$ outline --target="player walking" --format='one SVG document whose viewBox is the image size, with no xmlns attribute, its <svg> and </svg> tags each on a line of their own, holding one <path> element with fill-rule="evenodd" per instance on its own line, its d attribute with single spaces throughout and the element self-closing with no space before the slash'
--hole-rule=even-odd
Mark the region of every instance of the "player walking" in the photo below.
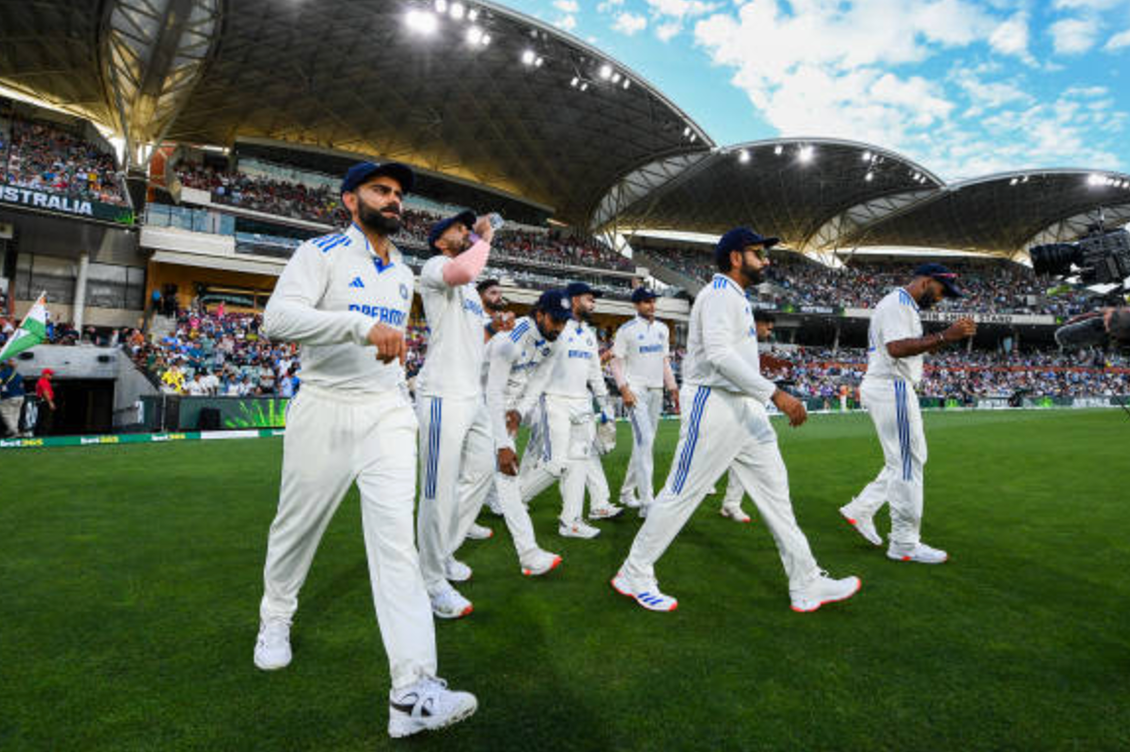
<svg viewBox="0 0 1130 752">
<path fill-rule="evenodd" d="M 805 536 L 796 523 L 789 494 L 787 473 L 764 404 L 771 401 L 787 416 L 792 426 L 800 426 L 807 418 L 803 404 L 760 375 L 756 332 L 745 288 L 759 280 L 761 270 L 769 265 L 764 252 L 778 240 L 761 236 L 746 228 L 737 228 L 724 234 L 714 250 L 719 272 L 697 297 L 691 311 L 682 400 L 684 408 L 675 460 L 665 486 L 653 504 L 624 564 L 611 582 L 613 587 L 645 608 L 657 611 L 675 610 L 678 601 L 659 590 L 653 568 L 717 479 L 732 465 L 743 486 L 749 491 L 775 540 L 788 578 L 792 609 L 811 612 L 826 603 L 850 598 L 860 588 L 859 578 L 832 579 L 818 567 Z"/>
<path fill-rule="evenodd" d="M 876 546 L 882 545 L 882 539 L 875 528 L 873 517 L 885 502 L 890 504 L 891 530 L 887 556 L 894 560 L 933 564 L 946 562 L 948 554 L 920 542 L 920 531 L 923 503 L 923 469 L 928 455 L 917 395 L 914 391 L 923 374 L 923 354 L 975 335 L 977 324 L 969 317 L 959 319 L 942 332 L 923 336 L 919 310 L 930 308 L 944 297 L 962 297 L 956 285 L 956 274 L 939 264 L 929 263 L 917 267 L 911 282 L 885 296 L 875 308 L 869 326 L 868 367 L 861 385 L 861 399 L 874 424 L 884 453 L 885 463 L 878 476 L 852 501 L 840 509 L 841 515 L 867 540 Z"/>
<path fill-rule="evenodd" d="M 638 315 L 617 328 L 612 349 L 611 369 L 630 419 L 633 435 L 631 459 L 620 492 L 620 504 L 630 507 L 641 507 L 640 516 L 646 516 L 646 510 L 653 500 L 653 446 L 662 410 L 664 386 L 669 392 L 678 412 L 678 390 L 669 359 L 669 330 L 665 323 L 655 321 L 656 293 L 642 287 L 633 291 L 631 298 Z"/>
<path fill-rule="evenodd" d="M 485 331 L 491 322 L 473 282 L 487 263 L 493 232 L 489 219 L 465 212 L 438 222 L 429 233 L 429 247 L 437 253 L 420 270 L 420 291 L 430 331 L 427 356 L 417 379 L 421 480 L 418 534 L 422 572 L 435 615 L 449 620 L 471 614 L 473 605 L 448 582 L 470 580 L 471 568 L 453 557 L 475 519 L 493 479 L 495 448 L 481 382 L 485 345 Z"/>
<path fill-rule="evenodd" d="M 265 309 L 263 332 L 272 339 L 301 344 L 302 390 L 289 404 L 278 509 L 269 534 L 255 663 L 262 670 L 282 669 L 292 660 L 289 633 L 301 589 L 322 535 L 346 491 L 355 482 L 360 490 L 363 528 L 376 614 L 391 669 L 389 735 L 397 737 L 448 725 L 473 714 L 478 704 L 473 694 L 451 691 L 435 676 L 437 663 L 433 621 L 413 539 L 416 422 L 404 383 L 405 328 L 412 297 L 413 275 L 388 237 L 399 229 L 403 193 L 412 189 L 414 175 L 406 165 L 363 163 L 352 166 L 341 183 L 342 199 L 354 219 L 348 230 L 301 243 L 286 266 Z"/>
</svg>

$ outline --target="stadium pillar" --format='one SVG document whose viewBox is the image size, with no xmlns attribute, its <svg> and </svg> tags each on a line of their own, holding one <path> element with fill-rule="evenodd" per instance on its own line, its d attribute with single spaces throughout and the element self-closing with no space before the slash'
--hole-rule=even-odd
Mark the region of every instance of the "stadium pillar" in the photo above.
<svg viewBox="0 0 1130 752">
<path fill-rule="evenodd" d="M 834 354 L 838 353 L 841 333 L 841 323 L 838 319 L 835 324 L 835 330 L 833 347 L 832 349 Z"/>
<path fill-rule="evenodd" d="M 89 262 L 89 254 L 85 251 L 81 251 L 79 258 L 78 271 L 75 285 L 72 320 L 75 330 L 79 332 L 80 340 L 84 321 L 84 314 L 86 290 Z"/>
</svg>

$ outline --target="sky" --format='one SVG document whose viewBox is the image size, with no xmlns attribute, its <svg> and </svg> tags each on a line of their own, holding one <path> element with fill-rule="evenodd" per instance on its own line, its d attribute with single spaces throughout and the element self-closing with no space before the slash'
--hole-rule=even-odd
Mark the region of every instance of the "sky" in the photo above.
<svg viewBox="0 0 1130 752">
<path fill-rule="evenodd" d="M 903 153 L 948 182 L 1018 169 L 1061 167 L 1130 172 L 1130 0 L 1052 0 L 1045 2 L 991 0 L 502 0 L 503 4 L 554 25 L 590 43 L 648 80 L 700 125 L 720 146 L 775 137 L 833 137 L 863 141 Z"/>
</svg>

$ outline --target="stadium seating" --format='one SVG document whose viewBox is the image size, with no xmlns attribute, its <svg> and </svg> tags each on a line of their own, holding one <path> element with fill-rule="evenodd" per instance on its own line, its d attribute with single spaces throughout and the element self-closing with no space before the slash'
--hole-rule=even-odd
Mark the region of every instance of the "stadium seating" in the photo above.
<svg viewBox="0 0 1130 752">
<path fill-rule="evenodd" d="M 0 164 L 3 168 L 4 183 L 45 191 L 80 199 L 124 206 L 127 202 L 117 173 L 113 155 L 105 152 L 98 146 L 60 127 L 44 123 L 13 119 L 10 123 L 10 139 L 0 138 Z"/>
</svg>

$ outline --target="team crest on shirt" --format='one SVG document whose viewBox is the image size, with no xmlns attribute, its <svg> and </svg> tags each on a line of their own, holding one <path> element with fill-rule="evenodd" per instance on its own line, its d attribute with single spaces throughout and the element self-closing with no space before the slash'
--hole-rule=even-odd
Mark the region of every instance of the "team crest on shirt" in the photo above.
<svg viewBox="0 0 1130 752">
<path fill-rule="evenodd" d="M 399 292 L 403 300 L 408 300 L 409 295 L 407 285 L 402 282 L 399 286 Z"/>
</svg>

